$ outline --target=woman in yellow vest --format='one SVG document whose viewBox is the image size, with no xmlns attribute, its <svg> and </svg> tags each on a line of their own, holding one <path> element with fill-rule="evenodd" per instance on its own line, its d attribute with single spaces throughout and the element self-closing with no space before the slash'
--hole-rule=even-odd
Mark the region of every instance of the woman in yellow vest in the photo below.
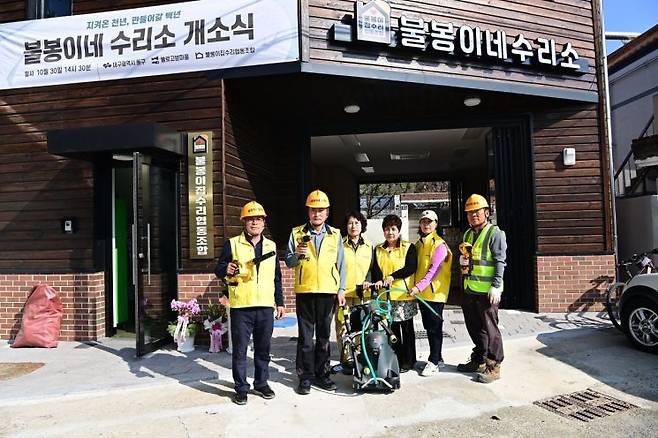
<svg viewBox="0 0 658 438">
<path fill-rule="evenodd" d="M 415 245 L 400 238 L 401 219 L 396 215 L 387 215 L 384 219 L 382 225 L 385 241 L 377 246 L 375 250 L 375 261 L 372 268 L 372 277 L 376 290 L 384 289 L 391 289 L 388 297 L 392 301 L 393 319 L 391 328 L 398 339 L 393 348 L 397 356 L 401 372 L 409 371 L 414 365 L 416 360 L 415 337 L 413 318 L 418 313 L 416 301 L 409 293 L 414 284 L 414 276 L 417 265 L 417 257 Z"/>
<path fill-rule="evenodd" d="M 231 337 L 233 349 L 232 358 L 232 371 L 236 393 L 232 401 L 239 405 L 245 405 L 250 386 L 247 380 L 247 347 L 253 333 L 254 357 L 254 393 L 266 399 L 274 398 L 275 394 L 268 384 L 271 339 L 273 330 L 273 315 L 276 307 L 276 319 L 284 317 L 284 306 L 280 268 L 276 255 L 276 244 L 263 236 L 266 214 L 261 204 L 251 201 L 243 206 L 240 217 L 244 224 L 243 232 L 225 242 L 216 270 L 217 278 L 226 279 L 228 286 L 228 299 L 224 296 L 220 298 L 220 303 L 231 306 L 230 319 Z"/>
<path fill-rule="evenodd" d="M 439 371 L 439 366 L 443 364 L 442 352 L 443 326 L 443 309 L 449 295 L 451 275 L 452 254 L 448 246 L 436 231 L 438 224 L 438 217 L 434 211 L 427 210 L 422 212 L 419 222 L 419 231 L 420 237 L 415 244 L 418 260 L 418 264 L 415 276 L 417 282 L 410 292 L 412 296 L 419 295 L 437 314 L 432 313 L 427 306 L 421 305 L 420 310 L 430 349 L 428 361 L 421 372 L 422 376 L 433 376 Z"/>
<path fill-rule="evenodd" d="M 373 244 L 362 236 L 367 228 L 367 220 L 363 214 L 357 211 L 351 211 L 346 214 L 344 228 L 346 235 L 343 239 L 343 244 L 346 273 L 346 305 L 350 307 L 360 303 L 361 301 L 356 292 L 357 285 L 368 285 L 371 279 L 370 273 L 373 257 Z M 340 354 L 340 365 L 334 367 L 333 372 L 341 371 L 345 374 L 353 374 L 349 354 L 344 348 L 341 337 L 345 334 L 344 319 L 350 316 L 343 313 L 343 306 L 336 311 L 336 332 L 337 344 Z M 364 300 L 371 297 L 363 296 Z"/>
</svg>

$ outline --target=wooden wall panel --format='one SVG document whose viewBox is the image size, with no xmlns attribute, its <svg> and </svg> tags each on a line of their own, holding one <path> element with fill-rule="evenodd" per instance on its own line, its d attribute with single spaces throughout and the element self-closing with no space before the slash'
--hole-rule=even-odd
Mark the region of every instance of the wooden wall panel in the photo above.
<svg viewBox="0 0 658 438">
<path fill-rule="evenodd" d="M 179 131 L 208 130 L 220 133 L 220 89 L 218 80 L 210 80 L 200 74 L 188 74 L 105 82 L 1 91 L 0 97 L 0 270 L 33 272 L 88 271 L 93 269 L 93 167 L 90 162 L 55 156 L 47 153 L 46 131 L 57 129 L 140 122 L 157 122 Z M 79 231 L 71 236 L 60 232 L 60 217 L 73 216 L 78 219 Z M 216 212 L 221 211 L 221 197 L 216 197 Z M 220 182 L 220 175 L 216 175 L 215 180 Z M 187 244 L 183 238 L 184 253 Z"/>
<path fill-rule="evenodd" d="M 595 104 L 582 107 L 561 109 L 536 113 L 534 117 L 532 137 L 535 171 L 538 253 L 543 254 L 569 254 L 600 253 L 605 251 L 606 236 L 602 170 L 602 153 L 604 153 L 599 136 L 598 117 Z M 566 147 L 576 148 L 576 166 L 565 167 L 562 162 L 562 150 Z"/>
<path fill-rule="evenodd" d="M 523 33 L 528 39 L 540 36 L 555 39 L 558 45 L 571 41 L 581 57 L 588 60 L 590 65 L 590 71 L 581 77 L 537 72 L 530 69 L 489 64 L 471 63 L 465 60 L 442 58 L 415 51 L 403 51 L 377 46 L 358 46 L 334 43 L 328 40 L 331 26 L 354 13 L 354 2 L 346 0 L 308 0 L 309 6 L 310 62 L 338 64 L 346 66 L 365 67 L 369 66 L 396 71 L 435 74 L 457 78 L 481 79 L 484 75 L 491 79 L 547 87 L 557 87 L 582 91 L 591 90 L 596 81 L 595 70 L 595 52 L 591 2 L 586 0 L 566 3 L 526 0 L 511 1 L 493 0 L 447 0 L 439 3 L 428 0 L 391 0 L 393 23 L 402 15 L 453 23 L 457 26 L 465 24 L 493 30 L 505 30 L 509 36 Z"/>
</svg>

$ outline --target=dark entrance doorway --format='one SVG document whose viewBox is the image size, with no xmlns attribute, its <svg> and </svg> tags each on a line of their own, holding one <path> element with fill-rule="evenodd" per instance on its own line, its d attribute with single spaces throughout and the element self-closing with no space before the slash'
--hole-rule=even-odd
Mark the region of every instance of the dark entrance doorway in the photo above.
<svg viewBox="0 0 658 438">
<path fill-rule="evenodd" d="M 333 224 L 340 225 L 342 221 L 341 214 L 347 209 L 360 209 L 364 212 L 364 196 L 359 186 L 370 185 L 396 186 L 411 183 L 417 193 L 396 195 L 382 214 L 396 213 L 403 219 L 403 238 L 414 242 L 417 238 L 417 217 L 432 201 L 438 206 L 444 197 L 451 212 L 435 210 L 440 214 L 439 234 L 446 240 L 454 255 L 458 256 L 458 246 L 468 225 L 463 209 L 465 199 L 472 193 L 484 194 L 491 206 L 491 220 L 505 231 L 508 238 L 507 267 L 505 274 L 505 289 L 502 306 L 508 308 L 535 310 L 534 270 L 535 236 L 532 167 L 526 122 L 520 119 L 511 123 L 493 119 L 475 125 L 456 120 L 452 122 L 444 120 L 440 125 L 411 123 L 406 128 L 403 120 L 398 120 L 395 132 L 382 126 L 381 131 L 341 132 L 344 127 L 336 126 L 338 134 L 312 137 L 310 143 L 310 172 L 309 189 L 318 187 L 328 193 L 332 201 Z M 454 263 L 449 304 L 461 303 L 461 283 L 458 268 Z M 372 217 L 368 223 L 369 238 L 376 244 L 384 240 L 378 225 L 381 217 Z M 418 181 L 445 181 L 444 188 L 440 193 L 428 193 Z"/>
<path fill-rule="evenodd" d="M 176 296 L 177 268 L 177 220 L 176 191 L 178 175 L 175 160 L 164 160 L 145 153 L 112 154 L 110 179 L 111 195 L 108 201 L 111 220 L 109 228 L 109 268 L 107 284 L 111 285 L 111 310 L 108 314 L 112 334 L 136 338 L 136 350 L 138 357 L 156 349 L 169 340 L 167 326 L 172 317 L 169 304 Z"/>
</svg>

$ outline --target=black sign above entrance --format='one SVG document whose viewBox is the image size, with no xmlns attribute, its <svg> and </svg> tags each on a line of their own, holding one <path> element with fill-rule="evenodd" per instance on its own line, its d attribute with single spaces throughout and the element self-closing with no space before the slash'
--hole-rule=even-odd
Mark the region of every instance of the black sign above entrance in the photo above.
<svg viewBox="0 0 658 438">
<path fill-rule="evenodd" d="M 497 62 L 552 70 L 567 74 L 580 75 L 587 73 L 589 69 L 589 61 L 580 57 L 571 42 L 557 43 L 554 39 L 541 37 L 529 39 L 522 34 L 508 35 L 505 31 L 466 25 L 456 26 L 451 22 L 445 22 L 401 15 L 396 29 L 392 25 L 390 4 L 384 0 L 373 0 L 368 2 L 355 2 L 355 16 L 351 24 L 337 23 L 333 25 L 331 35 L 334 42 L 347 43 L 357 43 L 384 44 L 390 47 L 436 55 L 442 58 L 451 58 L 474 59 L 481 62 Z"/>
</svg>

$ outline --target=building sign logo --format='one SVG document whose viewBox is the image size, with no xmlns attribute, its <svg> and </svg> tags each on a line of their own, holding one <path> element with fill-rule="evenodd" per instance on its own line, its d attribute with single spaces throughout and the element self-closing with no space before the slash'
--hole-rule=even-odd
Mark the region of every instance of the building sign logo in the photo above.
<svg viewBox="0 0 658 438">
<path fill-rule="evenodd" d="M 115 11 L 0 24 L 0 89 L 6 89 L 169 74 L 299 61 L 298 5 L 296 0 L 262 0 L 255 2 L 248 0 L 200 0 L 196 1 Z"/>
<path fill-rule="evenodd" d="M 357 40 L 386 44 L 390 44 L 391 40 L 391 8 L 388 2 L 383 0 L 374 0 L 366 3 L 358 1 L 356 5 L 356 30 Z"/>
<path fill-rule="evenodd" d="M 213 209 L 212 132 L 194 132 L 188 134 L 188 200 L 189 234 L 189 250 L 191 259 L 214 259 L 214 230 Z"/>
<path fill-rule="evenodd" d="M 368 43 L 385 44 L 392 48 L 405 49 L 445 58 L 473 59 L 479 61 L 487 60 L 496 62 L 556 70 L 568 74 L 582 75 L 588 72 L 589 66 L 587 60 L 580 57 L 570 41 L 559 45 L 554 39 L 539 37 L 533 40 L 527 38 L 521 33 L 511 36 L 507 35 L 505 31 L 493 29 L 483 29 L 478 26 L 473 27 L 468 25 L 456 26 L 452 23 L 433 20 L 427 21 L 421 17 L 412 17 L 402 14 L 397 22 L 397 28 L 393 28 L 391 22 L 391 8 L 387 1 L 376 0 L 367 3 L 357 2 L 355 6 L 355 18 L 352 25 L 340 23 L 333 24 L 331 35 L 334 41 L 341 43 Z M 388 32 L 388 37 L 383 36 Z"/>
</svg>

